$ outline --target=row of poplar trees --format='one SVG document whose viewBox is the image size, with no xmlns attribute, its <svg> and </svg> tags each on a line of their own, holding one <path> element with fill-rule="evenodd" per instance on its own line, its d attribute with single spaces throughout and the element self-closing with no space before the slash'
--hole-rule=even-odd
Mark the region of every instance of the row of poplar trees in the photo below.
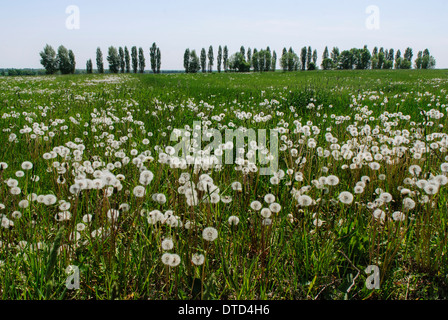
<svg viewBox="0 0 448 320">
<path fill-rule="evenodd" d="M 62 45 L 58 47 L 57 52 L 50 45 L 46 44 L 45 48 L 40 53 L 41 59 L 40 61 L 46 71 L 46 74 L 54 74 L 59 71 L 63 74 L 74 74 L 76 65 L 75 56 L 72 50 L 69 50 Z"/>
<path fill-rule="evenodd" d="M 325 49 L 322 58 L 321 68 L 325 70 L 340 69 L 408 69 L 412 68 L 413 49 L 408 47 L 405 51 L 403 57 L 400 49 L 395 53 L 394 49 L 387 49 L 375 47 L 371 53 L 366 46 L 361 49 L 355 48 L 340 52 L 339 48 L 334 47 L 330 54 L 327 46 Z M 277 55 L 275 51 L 271 52 L 270 47 L 260 50 L 248 48 L 247 53 L 243 45 L 240 50 L 229 57 L 229 51 L 227 45 L 223 48 L 219 46 L 216 60 L 218 73 L 223 69 L 225 72 L 229 71 L 248 72 L 252 70 L 256 72 L 276 71 Z M 314 70 L 319 68 L 317 63 L 318 57 L 317 50 L 313 50 L 311 46 L 305 47 L 300 50 L 300 55 L 295 53 L 291 46 L 288 51 L 285 47 L 279 60 L 280 66 L 283 71 Z M 186 49 L 184 55 L 184 64 L 185 72 L 189 73 L 204 72 L 212 72 L 215 61 L 213 47 L 209 46 L 208 53 L 205 48 L 202 48 L 199 57 L 195 50 Z M 417 69 L 429 69 L 435 67 L 436 62 L 433 56 L 431 56 L 428 49 L 423 51 L 419 51 L 414 66 Z"/>
<path fill-rule="evenodd" d="M 108 48 L 108 54 L 107 58 L 110 73 L 130 73 L 131 69 L 135 73 L 139 72 L 144 73 L 146 65 L 144 52 L 141 47 L 137 50 L 136 46 L 132 47 L 130 53 L 127 47 L 122 47 L 116 48 L 112 46 Z M 54 74 L 58 72 L 62 74 L 74 74 L 76 65 L 74 52 L 61 45 L 56 52 L 48 43 L 40 53 L 41 59 L 41 63 L 45 69 L 47 74 Z M 161 56 L 160 49 L 154 42 L 150 48 L 150 57 L 151 69 L 153 73 L 160 73 L 161 63 Z M 96 53 L 96 57 L 97 73 L 105 73 L 103 55 L 101 50 L 98 46 Z M 87 73 L 93 73 L 93 64 L 90 58 L 86 63 L 86 67 Z"/>
<path fill-rule="evenodd" d="M 224 71 L 225 72 L 229 71 L 248 72 L 253 68 L 254 71 L 276 71 L 277 55 L 275 51 L 271 52 L 269 47 L 260 50 L 248 48 L 247 53 L 245 47 L 241 46 L 240 51 L 229 56 L 229 51 L 227 46 L 219 46 L 216 59 L 218 72 Z M 209 46 L 208 53 L 205 48 L 202 48 L 199 57 L 195 50 L 186 49 L 184 55 L 184 68 L 186 73 L 196 73 L 200 71 L 204 72 L 212 72 L 215 61 L 213 47 Z"/>
<path fill-rule="evenodd" d="M 108 49 L 108 54 L 107 59 L 109 66 L 109 73 L 131 73 L 131 69 L 133 73 L 144 73 L 146 65 L 146 61 L 143 48 L 134 46 L 132 47 L 130 53 L 126 46 L 117 48 L 110 46 Z M 154 42 L 150 48 L 150 59 L 151 69 L 153 73 L 160 73 L 161 63 L 161 54 L 160 49 Z M 98 46 L 96 53 L 96 57 L 97 73 L 104 73 L 103 55 L 101 50 Z M 89 59 L 86 65 L 87 73 L 93 73 L 93 68 L 91 59 Z"/>
</svg>

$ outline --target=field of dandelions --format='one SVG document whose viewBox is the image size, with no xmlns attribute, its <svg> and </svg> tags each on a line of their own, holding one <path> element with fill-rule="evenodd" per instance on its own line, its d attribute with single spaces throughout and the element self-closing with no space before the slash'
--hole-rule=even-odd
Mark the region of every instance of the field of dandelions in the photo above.
<svg viewBox="0 0 448 320">
<path fill-rule="evenodd" d="M 133 75 L 91 75 L 0 78 L 0 299 L 215 299 L 226 300 L 373 299 L 442 299 L 448 297 L 448 209 L 447 205 L 448 159 L 448 72 L 443 70 L 411 71 L 338 71 L 309 73 Z M 278 132 L 278 172 L 271 176 L 259 175 L 260 164 L 247 161 L 247 154 L 264 147 L 252 143 L 236 153 L 234 164 L 217 164 L 214 155 L 232 147 L 227 141 L 211 152 L 204 151 L 192 163 L 173 156 L 172 132 L 176 130 L 192 133 L 194 121 L 201 121 L 202 129 L 234 130 L 261 129 Z M 380 290 L 367 289 L 365 269 L 372 264 L 380 268 Z M 79 288 L 69 289 L 66 282 L 74 265 L 79 270 Z"/>
</svg>

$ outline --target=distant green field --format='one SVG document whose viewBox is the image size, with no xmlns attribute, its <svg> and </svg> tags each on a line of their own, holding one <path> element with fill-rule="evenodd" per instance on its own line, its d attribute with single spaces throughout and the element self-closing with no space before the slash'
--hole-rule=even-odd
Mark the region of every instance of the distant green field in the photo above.
<svg viewBox="0 0 448 320">
<path fill-rule="evenodd" d="M 283 73 L 139 74 L 14 77 L 0 77 L 0 146 L 0 299 L 221 299 L 302 300 L 319 299 L 448 299 L 448 192 L 446 186 L 448 179 L 448 70 L 370 70 L 366 71 L 324 71 Z M 245 137 L 240 149 L 237 138 L 227 142 L 226 131 Z M 365 269 L 375 265 L 380 275 L 375 281 Z M 271 165 L 272 175 L 260 174 Z M 176 152 L 179 145 L 189 153 Z M 255 141 L 246 136 L 255 131 Z"/>
</svg>

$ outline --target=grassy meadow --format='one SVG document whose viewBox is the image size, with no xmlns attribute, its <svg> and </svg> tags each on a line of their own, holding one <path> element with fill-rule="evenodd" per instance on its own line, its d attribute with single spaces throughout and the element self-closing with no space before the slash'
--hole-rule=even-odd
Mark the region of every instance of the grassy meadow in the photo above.
<svg viewBox="0 0 448 320">
<path fill-rule="evenodd" d="M 282 73 L 139 74 L 14 77 L 0 77 L 0 299 L 127 299 L 309 300 L 314 299 L 446 299 L 448 295 L 448 134 L 448 70 L 353 70 Z M 262 164 L 246 160 L 249 153 L 273 154 L 268 145 L 246 144 L 244 151 L 234 149 L 234 164 L 218 164 L 213 157 L 233 147 L 224 142 L 215 150 L 201 152 L 192 164 L 173 156 L 172 133 L 182 130 L 186 137 L 195 135 L 197 121 L 201 121 L 202 129 L 233 130 L 263 129 L 278 132 L 278 169 L 273 176 L 259 175 Z M 376 265 L 380 271 L 380 289 L 368 289 L 366 267 Z M 66 285 L 71 266 L 79 267 L 79 288 L 71 290 Z M 190 142 L 190 150 L 198 149 Z"/>
</svg>

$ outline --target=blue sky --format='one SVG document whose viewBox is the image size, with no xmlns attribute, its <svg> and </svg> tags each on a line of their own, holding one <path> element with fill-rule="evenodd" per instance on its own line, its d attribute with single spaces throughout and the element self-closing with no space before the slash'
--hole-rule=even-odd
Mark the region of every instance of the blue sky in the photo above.
<svg viewBox="0 0 448 320">
<path fill-rule="evenodd" d="M 86 59 L 91 58 L 96 69 L 95 58 L 96 47 L 101 47 L 105 59 L 108 46 L 143 47 L 149 65 L 149 48 L 154 41 L 161 48 L 163 70 L 183 69 L 183 54 L 186 48 L 200 50 L 212 45 L 216 52 L 219 45 L 228 45 L 230 53 L 238 51 L 241 45 L 257 49 L 269 47 L 279 55 L 284 47 L 292 47 L 298 53 L 303 46 L 310 46 L 318 51 L 319 61 L 325 46 L 337 46 L 342 50 L 367 45 L 372 50 L 374 46 L 404 50 L 410 45 L 416 55 L 418 51 L 428 48 L 437 61 L 437 68 L 448 68 L 448 34 L 447 29 L 448 0 L 409 1 L 401 0 L 340 0 L 336 1 L 310 0 L 238 0 L 217 1 L 191 0 L 126 0 L 121 1 L 107 0 L 50 0 L 44 1 L 0 0 L 0 37 L 2 45 L 0 52 L 0 68 L 8 67 L 21 68 L 26 67 L 41 68 L 39 53 L 47 42 L 56 49 L 61 44 L 74 51 L 78 68 L 85 68 Z M 80 28 L 73 30 L 66 29 L 66 8 L 70 5 L 78 6 L 80 14 Z M 368 16 L 366 9 L 370 4 L 379 7 L 379 30 L 369 30 L 365 23 Z"/>
</svg>

